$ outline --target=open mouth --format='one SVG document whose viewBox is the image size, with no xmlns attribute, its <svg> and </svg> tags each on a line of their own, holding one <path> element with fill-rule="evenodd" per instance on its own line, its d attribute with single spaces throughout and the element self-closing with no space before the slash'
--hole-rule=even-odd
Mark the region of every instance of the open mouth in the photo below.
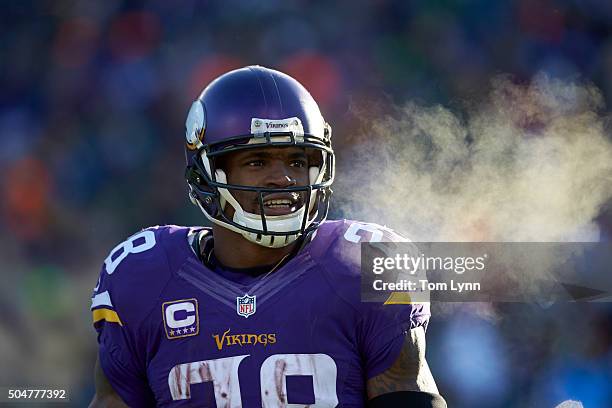
<svg viewBox="0 0 612 408">
<path fill-rule="evenodd" d="M 302 205 L 302 201 L 300 195 L 297 193 L 274 193 L 265 196 L 263 200 L 264 208 L 264 213 L 267 215 L 284 215 L 292 213 L 298 210 Z"/>
</svg>

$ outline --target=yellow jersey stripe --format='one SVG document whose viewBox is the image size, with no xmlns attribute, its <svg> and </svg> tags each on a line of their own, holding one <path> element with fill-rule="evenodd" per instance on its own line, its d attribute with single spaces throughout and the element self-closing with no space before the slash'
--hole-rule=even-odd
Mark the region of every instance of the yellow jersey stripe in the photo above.
<svg viewBox="0 0 612 408">
<path fill-rule="evenodd" d="M 113 310 L 103 308 L 93 310 L 93 322 L 94 324 L 102 320 L 104 320 L 108 322 L 112 322 L 117 323 L 122 326 L 123 325 L 117 313 Z"/>
<path fill-rule="evenodd" d="M 412 303 L 410 295 L 406 292 L 392 292 L 384 303 L 385 305 L 392 304 L 410 304 Z"/>
</svg>

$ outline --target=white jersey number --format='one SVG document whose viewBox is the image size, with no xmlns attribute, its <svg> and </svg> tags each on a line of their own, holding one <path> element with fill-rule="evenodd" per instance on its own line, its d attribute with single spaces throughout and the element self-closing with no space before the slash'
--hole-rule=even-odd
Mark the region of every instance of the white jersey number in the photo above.
<svg viewBox="0 0 612 408">
<path fill-rule="evenodd" d="M 362 236 L 357 233 L 360 231 L 366 231 L 371 233 L 371 239 L 367 242 L 380 242 L 383 237 L 383 232 L 381 229 L 369 224 L 352 223 L 347 230 L 344 235 L 345 239 L 351 242 L 358 243 L 362 241 Z"/>
<path fill-rule="evenodd" d="M 260 371 L 262 408 L 278 408 L 283 407 L 292 408 L 308 406 L 319 408 L 332 408 L 338 405 L 336 390 L 337 367 L 333 359 L 325 354 L 276 354 L 268 357 L 262 364 Z M 216 404 L 217 408 L 238 408 L 242 407 L 238 370 L 240 363 L 249 355 L 241 355 L 233 357 L 187 363 L 175 366 L 170 372 L 168 378 L 168 383 L 173 400 L 189 399 L 191 395 L 190 385 L 205 382 L 213 382 Z M 311 376 L 313 382 L 314 404 L 303 404 L 287 403 L 291 396 L 287 394 L 286 377 L 295 375 Z"/>
<path fill-rule="evenodd" d="M 291 404 L 287 403 L 286 377 L 294 375 L 311 376 L 313 381 L 314 404 L 307 406 L 316 407 L 336 407 L 338 403 L 336 388 L 337 367 L 333 359 L 328 354 L 277 354 L 269 357 L 263 362 L 260 372 L 261 390 L 261 395 L 263 407 L 304 407 L 306 404 Z"/>
<path fill-rule="evenodd" d="M 132 236 L 125 241 L 119 244 L 113 249 L 105 260 L 106 271 L 109 275 L 113 273 L 120 263 L 130 254 L 140 253 L 153 248 L 156 244 L 154 231 L 146 230 Z M 144 242 L 135 245 L 135 242 L 143 238 Z"/>
</svg>

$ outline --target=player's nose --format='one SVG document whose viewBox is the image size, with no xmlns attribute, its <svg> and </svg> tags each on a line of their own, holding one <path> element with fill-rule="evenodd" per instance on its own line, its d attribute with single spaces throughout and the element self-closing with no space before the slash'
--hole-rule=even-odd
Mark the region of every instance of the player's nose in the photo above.
<svg viewBox="0 0 612 408">
<path fill-rule="evenodd" d="M 277 160 L 272 162 L 268 169 L 266 176 L 265 183 L 267 187 L 280 188 L 288 187 L 296 185 L 296 177 L 292 174 L 292 170 L 290 166 L 281 160 Z"/>
</svg>

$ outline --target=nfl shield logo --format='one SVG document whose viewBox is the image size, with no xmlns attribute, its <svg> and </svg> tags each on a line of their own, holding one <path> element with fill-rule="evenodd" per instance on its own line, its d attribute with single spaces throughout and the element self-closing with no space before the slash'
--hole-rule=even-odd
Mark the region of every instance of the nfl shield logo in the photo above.
<svg viewBox="0 0 612 408">
<path fill-rule="evenodd" d="M 244 296 L 236 298 L 237 314 L 246 318 L 256 312 L 256 296 L 250 296 L 246 293 Z"/>
</svg>

